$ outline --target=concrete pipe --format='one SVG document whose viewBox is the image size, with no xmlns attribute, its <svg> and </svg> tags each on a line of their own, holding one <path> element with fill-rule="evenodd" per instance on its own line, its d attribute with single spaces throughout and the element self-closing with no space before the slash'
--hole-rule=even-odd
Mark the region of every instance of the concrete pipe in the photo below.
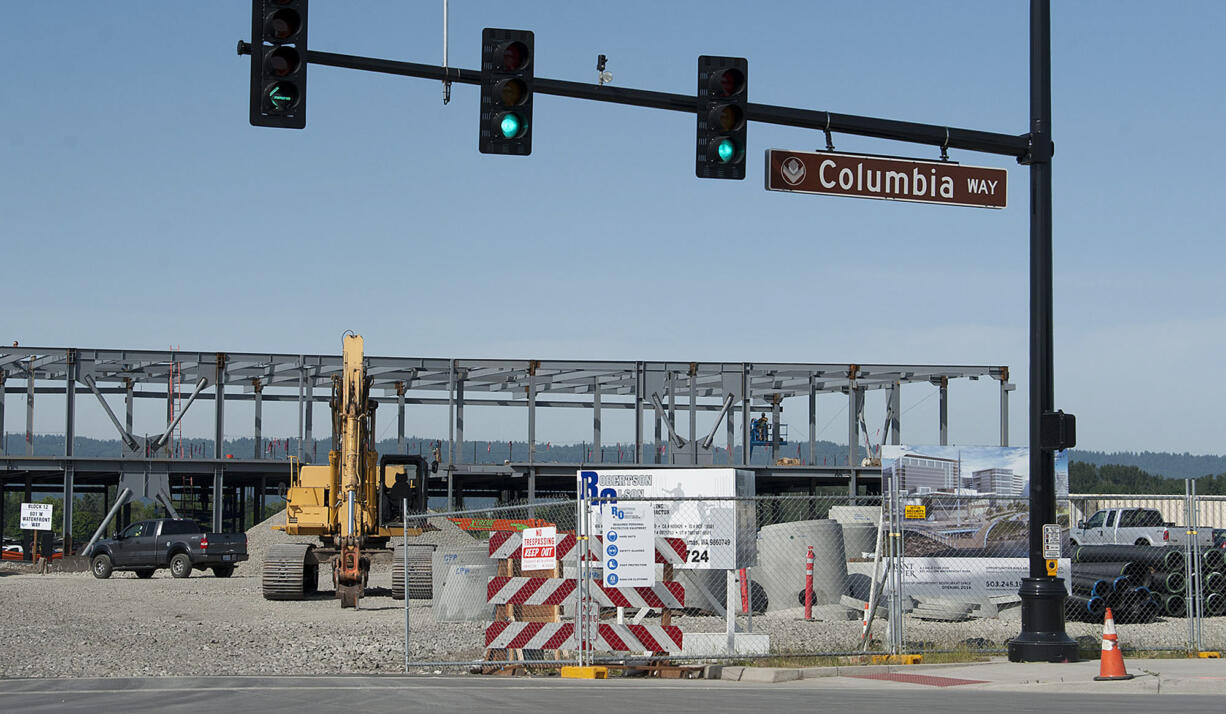
<svg viewBox="0 0 1226 714">
<path fill-rule="evenodd" d="M 758 537 L 759 566 L 754 569 L 754 580 L 764 588 L 768 599 L 768 611 L 796 608 L 803 604 L 807 547 L 813 546 L 815 554 L 813 579 L 814 587 L 813 605 L 838 604 L 844 591 L 847 577 L 846 556 L 842 527 L 834 520 L 820 519 L 776 524 L 761 528 Z"/>
</svg>

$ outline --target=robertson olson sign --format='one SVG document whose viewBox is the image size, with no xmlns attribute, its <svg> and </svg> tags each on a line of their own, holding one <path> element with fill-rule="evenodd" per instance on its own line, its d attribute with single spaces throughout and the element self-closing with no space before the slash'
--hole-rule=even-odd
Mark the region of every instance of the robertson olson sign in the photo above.
<svg viewBox="0 0 1226 714">
<path fill-rule="evenodd" d="M 1007 171 L 1002 169 L 967 166 L 949 162 L 925 161 L 868 155 L 827 152 L 804 152 L 770 149 L 767 153 L 766 190 L 834 195 L 992 208 L 1002 208 L 1006 206 Z"/>
</svg>

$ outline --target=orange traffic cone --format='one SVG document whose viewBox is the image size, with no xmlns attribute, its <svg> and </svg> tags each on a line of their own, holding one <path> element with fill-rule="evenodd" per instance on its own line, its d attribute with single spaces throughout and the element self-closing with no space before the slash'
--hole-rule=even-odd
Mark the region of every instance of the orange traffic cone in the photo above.
<svg viewBox="0 0 1226 714">
<path fill-rule="evenodd" d="M 1110 608 L 1106 608 L 1100 664 L 1100 675 L 1095 677 L 1096 681 L 1130 680 L 1135 675 L 1127 674 L 1115 629 L 1113 615 Z"/>
</svg>

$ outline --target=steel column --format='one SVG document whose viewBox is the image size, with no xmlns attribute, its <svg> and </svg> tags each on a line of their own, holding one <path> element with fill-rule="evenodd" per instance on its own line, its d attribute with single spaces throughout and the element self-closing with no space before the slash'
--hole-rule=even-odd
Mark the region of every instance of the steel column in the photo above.
<svg viewBox="0 0 1226 714">
<path fill-rule="evenodd" d="M 676 377 L 674 372 L 670 371 L 667 378 L 668 388 L 668 422 L 671 426 L 671 432 L 675 432 L 677 427 L 676 414 Z M 670 455 L 670 462 L 672 451 L 677 447 L 670 437 L 668 448 Z"/>
<path fill-rule="evenodd" d="M 306 456 L 309 452 L 309 462 L 314 464 L 317 460 L 317 451 L 313 433 L 313 389 L 317 374 L 312 370 L 306 378 L 305 391 L 304 416 L 304 426 L 305 432 L 304 436 L 306 447 L 302 455 Z"/>
<path fill-rule="evenodd" d="M 262 425 L 262 392 L 263 388 L 262 381 L 258 378 L 252 380 L 254 392 L 254 435 L 253 458 L 258 460 L 262 458 L 263 454 Z"/>
<path fill-rule="evenodd" d="M 690 464 L 694 465 L 698 465 L 697 454 L 698 445 L 697 440 L 696 408 L 697 400 L 696 373 L 696 368 L 692 366 L 689 375 L 689 409 L 688 413 L 689 425 L 689 436 Z"/>
<path fill-rule="evenodd" d="M 131 378 L 124 378 L 125 390 L 125 425 L 126 431 L 130 434 L 132 433 L 134 401 L 134 394 L 133 390 L 134 382 Z M 147 446 L 147 438 L 142 446 Z"/>
<path fill-rule="evenodd" d="M 31 456 L 34 454 L 33 439 L 34 402 L 35 388 L 35 380 L 33 362 L 32 356 L 27 379 L 26 418 L 26 430 L 25 437 L 26 443 L 25 452 L 26 456 Z"/>
<path fill-rule="evenodd" d="M 73 462 L 75 435 L 75 385 L 79 368 L 76 350 L 68 349 L 66 356 L 67 364 L 65 386 L 66 395 L 65 412 L 65 433 L 64 454 L 67 458 L 64 471 L 62 512 L 63 518 L 62 530 L 64 542 L 63 549 L 64 555 L 70 555 L 74 553 L 72 523 L 75 503 L 74 482 L 75 478 Z"/>
<path fill-rule="evenodd" d="M 772 431 L 770 464 L 775 464 L 778 459 L 779 434 L 780 428 L 780 395 L 776 393 L 772 397 Z"/>
<path fill-rule="evenodd" d="M 816 399 L 817 391 L 815 375 L 810 374 L 809 379 L 808 410 L 808 427 L 809 465 L 814 465 L 816 460 Z"/>
<path fill-rule="evenodd" d="M 601 389 L 600 378 L 596 376 L 593 380 L 593 453 L 591 460 L 581 456 L 581 461 L 593 461 L 598 463 L 603 461 L 601 456 L 602 446 L 602 438 Z"/>
<path fill-rule="evenodd" d="M 1007 370 L 1001 380 L 1000 387 L 1000 446 L 1009 446 L 1009 393 L 1015 389 L 1015 385 L 1008 382 Z"/>
<path fill-rule="evenodd" d="M 859 437 L 859 418 L 863 405 L 864 389 L 855 385 L 854 377 L 850 382 L 850 386 L 848 390 L 849 402 L 848 437 L 849 495 L 854 497 L 858 495 L 857 471 L 858 465 L 856 461 Z"/>
<path fill-rule="evenodd" d="M 406 454 L 405 434 L 405 383 L 401 381 L 396 383 L 397 407 L 397 452 L 400 454 Z"/>
<path fill-rule="evenodd" d="M 635 369 L 635 391 L 636 395 L 635 402 L 635 464 L 644 463 L 643 454 L 643 404 L 647 397 L 645 393 L 645 366 L 643 362 L 636 362 Z"/>
<path fill-rule="evenodd" d="M 6 445 L 7 441 L 7 435 L 5 429 L 5 413 L 4 409 L 5 403 L 5 382 L 7 378 L 7 372 L 0 370 L 0 455 L 7 455 Z M 3 502 L 0 498 L 0 511 L 3 511 Z M 0 522 L 0 533 L 3 533 L 3 524 Z M 2 493 L 2 488 L 0 488 L 0 493 Z"/>
<path fill-rule="evenodd" d="M 215 378 L 215 413 L 214 436 L 214 457 L 217 461 L 214 470 L 214 479 L 212 491 L 212 525 L 214 531 L 222 531 L 223 527 L 224 469 L 222 462 L 224 458 L 224 401 L 226 362 L 226 356 L 223 352 L 216 355 Z"/>
<path fill-rule="evenodd" d="M 173 426 L 175 423 L 174 396 L 174 360 L 172 351 L 169 371 L 166 407 L 166 433 L 169 435 L 163 445 L 166 457 L 175 457 L 174 450 Z"/>
<path fill-rule="evenodd" d="M 749 465 L 751 461 L 751 402 L 752 396 L 751 391 L 752 383 L 750 378 L 748 365 L 742 365 L 742 374 L 743 397 L 742 404 L 742 465 Z"/>
<path fill-rule="evenodd" d="M 939 441 L 940 445 L 948 445 L 948 377 L 941 377 L 939 385 Z"/>
<path fill-rule="evenodd" d="M 298 408 L 297 455 L 298 463 L 302 464 L 303 450 L 304 424 L 305 413 L 304 411 L 305 379 L 306 369 L 304 363 L 304 358 L 300 357 L 299 365 L 298 394 Z M 335 440 L 339 436 L 334 434 L 333 439 Z"/>
<path fill-rule="evenodd" d="M 453 479 L 452 475 L 454 460 L 455 402 L 455 359 L 449 361 L 448 372 L 448 440 L 447 467 L 449 490 L 450 491 Z"/>
<path fill-rule="evenodd" d="M 530 372 L 527 386 L 528 408 L 528 460 L 529 464 L 535 464 L 536 446 L 536 382 L 535 367 Z"/>
<path fill-rule="evenodd" d="M 456 379 L 456 429 L 455 436 L 457 457 L 456 462 L 462 464 L 464 460 L 464 378 L 463 372 L 457 372 Z"/>
</svg>

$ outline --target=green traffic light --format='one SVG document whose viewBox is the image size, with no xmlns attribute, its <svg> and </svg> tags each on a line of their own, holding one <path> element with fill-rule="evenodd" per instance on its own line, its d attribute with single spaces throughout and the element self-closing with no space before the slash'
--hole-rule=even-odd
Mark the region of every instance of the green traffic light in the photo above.
<svg viewBox="0 0 1226 714">
<path fill-rule="evenodd" d="M 523 123 L 519 116 L 513 113 L 507 113 L 502 118 L 500 122 L 500 130 L 505 138 L 514 138 L 520 135 L 523 128 Z"/>
<path fill-rule="evenodd" d="M 737 156 L 737 147 L 733 140 L 725 138 L 718 143 L 717 148 L 717 154 L 720 160 L 725 163 L 731 162 Z"/>
<path fill-rule="evenodd" d="M 298 98 L 298 92 L 297 88 L 293 83 L 287 82 L 280 82 L 271 86 L 267 91 L 267 98 L 272 110 L 280 112 L 292 109 L 297 102 Z"/>
</svg>

